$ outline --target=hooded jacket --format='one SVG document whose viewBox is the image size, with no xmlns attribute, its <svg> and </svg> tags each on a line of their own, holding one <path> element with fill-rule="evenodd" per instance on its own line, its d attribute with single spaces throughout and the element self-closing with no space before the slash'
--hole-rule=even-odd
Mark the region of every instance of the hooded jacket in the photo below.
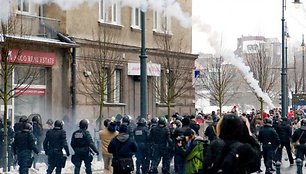
<svg viewBox="0 0 306 174">
<path fill-rule="evenodd" d="M 113 154 L 114 159 L 123 158 L 132 158 L 132 156 L 136 153 L 137 149 L 137 146 L 134 139 L 133 141 L 132 137 L 131 139 L 128 133 L 119 133 L 116 137 L 112 139 L 108 147 L 108 152 L 112 154 Z"/>
</svg>

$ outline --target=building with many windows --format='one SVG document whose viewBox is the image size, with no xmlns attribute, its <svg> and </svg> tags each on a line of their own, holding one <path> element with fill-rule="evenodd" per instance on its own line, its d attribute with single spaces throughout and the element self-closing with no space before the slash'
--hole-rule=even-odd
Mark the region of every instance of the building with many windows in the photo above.
<svg viewBox="0 0 306 174">
<path fill-rule="evenodd" d="M 140 65 L 139 61 L 141 35 L 140 6 L 127 4 L 123 1 L 100 0 L 93 4 L 85 3 L 70 7 L 53 3 L 37 4 L 30 0 L 22 0 L 11 5 L 10 24 L 14 24 L 13 30 L 4 35 L 4 42 L 0 43 L 1 47 L 8 41 L 13 42 L 12 52 L 18 57 L 33 57 L 22 62 L 18 62 L 14 73 L 18 73 L 18 67 L 35 67 L 39 73 L 39 79 L 27 84 L 23 82 L 20 86 L 26 85 L 28 87 L 15 90 L 24 91 L 14 98 L 9 105 L 11 109 L 12 116 L 28 115 L 32 113 L 40 113 L 44 122 L 49 118 L 55 119 L 64 117 L 68 120 L 77 120 L 81 118 L 87 118 L 93 122 L 102 114 L 105 119 L 120 114 L 126 114 L 135 117 L 140 116 Z M 195 112 L 194 101 L 195 94 L 192 84 L 192 72 L 197 55 L 191 54 L 191 39 L 192 31 L 191 27 L 182 27 L 180 18 L 167 13 L 167 3 L 161 8 L 150 7 L 146 10 L 145 27 L 148 75 L 147 104 L 148 115 L 153 116 L 166 115 L 170 106 L 170 113 L 176 112 L 190 114 Z M 192 2 L 188 0 L 178 0 L 182 13 L 191 15 L 192 7 Z"/>
</svg>

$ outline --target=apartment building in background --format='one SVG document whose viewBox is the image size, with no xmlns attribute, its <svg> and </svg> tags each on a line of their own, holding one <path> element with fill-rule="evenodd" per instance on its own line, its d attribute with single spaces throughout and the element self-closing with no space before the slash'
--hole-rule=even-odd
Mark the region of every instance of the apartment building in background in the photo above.
<svg viewBox="0 0 306 174">
<path fill-rule="evenodd" d="M 41 114 L 43 123 L 49 118 L 54 119 L 78 120 L 85 117 L 94 123 L 100 114 L 101 96 L 103 92 L 102 103 L 103 107 L 102 114 L 104 118 L 110 118 L 118 114 L 126 114 L 135 118 L 140 115 L 140 63 L 141 29 L 140 8 L 129 6 L 121 2 L 116 2 L 101 0 L 93 5 L 85 3 L 71 9 L 64 9 L 53 3 L 43 4 L 36 4 L 30 0 L 28 1 L 22 0 L 13 4 L 10 16 L 14 25 L 14 31 L 5 35 L 5 39 L 14 43 L 13 54 L 20 50 L 20 56 L 37 57 L 38 61 L 22 61 L 18 67 L 31 66 L 37 68 L 40 75 L 39 79 L 29 85 L 30 90 L 13 99 L 9 106 L 12 118 L 33 113 Z M 184 84 L 184 90 L 171 103 L 171 113 L 178 112 L 184 114 L 191 114 L 195 112 L 195 92 L 192 86 L 192 73 L 197 55 L 191 53 L 192 45 L 192 28 L 180 25 L 180 19 L 168 15 L 162 10 L 156 10 L 152 8 L 147 10 L 145 14 L 145 28 L 148 75 L 147 104 L 148 115 L 153 116 L 167 115 L 166 95 L 174 91 L 169 91 L 166 86 L 173 83 L 176 72 L 182 71 L 189 76 L 176 81 L 176 85 Z M 179 3 L 183 11 L 191 16 L 192 10 L 192 0 L 180 0 Z M 97 89 L 100 84 L 103 88 Z M 17 83 L 12 80 L 12 84 Z"/>
</svg>

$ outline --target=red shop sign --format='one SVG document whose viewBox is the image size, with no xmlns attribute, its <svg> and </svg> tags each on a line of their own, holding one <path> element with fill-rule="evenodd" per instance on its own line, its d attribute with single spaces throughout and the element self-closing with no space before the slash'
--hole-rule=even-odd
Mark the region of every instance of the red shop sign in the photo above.
<svg viewBox="0 0 306 174">
<path fill-rule="evenodd" d="M 39 65 L 52 66 L 55 64 L 56 60 L 56 54 L 52 52 L 45 52 L 26 50 L 22 50 L 12 49 L 12 50 L 9 54 L 9 62 L 13 62 L 23 64 L 30 64 Z"/>
<path fill-rule="evenodd" d="M 45 95 L 45 90 L 47 89 L 41 88 L 26 88 L 28 89 L 22 88 L 18 88 L 14 91 L 17 96 L 20 92 L 20 95 L 24 95 L 35 96 L 41 96 Z"/>
</svg>

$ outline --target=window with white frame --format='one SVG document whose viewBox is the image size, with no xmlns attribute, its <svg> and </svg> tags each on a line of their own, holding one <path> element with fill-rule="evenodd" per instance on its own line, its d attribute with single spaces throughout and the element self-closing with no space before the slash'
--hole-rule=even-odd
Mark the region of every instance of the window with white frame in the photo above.
<svg viewBox="0 0 306 174">
<path fill-rule="evenodd" d="M 132 8 L 132 19 L 131 17 L 132 21 L 132 27 L 139 28 L 140 28 L 141 21 L 140 18 L 141 14 L 140 16 L 141 11 L 140 8 Z"/>
<path fill-rule="evenodd" d="M 99 17 L 100 21 L 101 21 L 105 22 L 106 20 L 107 13 L 106 9 L 108 9 L 106 7 L 105 0 L 100 0 L 99 3 Z"/>
<path fill-rule="evenodd" d="M 25 13 L 29 13 L 30 11 L 30 0 L 18 0 L 18 8 L 17 8 L 19 12 Z"/>
<path fill-rule="evenodd" d="M 163 32 L 170 33 L 171 31 L 171 17 L 166 14 L 163 12 L 154 11 L 153 14 L 153 30 L 157 32 Z"/>
<path fill-rule="evenodd" d="M 120 103 L 121 101 L 121 73 L 122 75 L 121 70 L 117 69 L 116 69 L 114 73 L 114 103 Z"/>
<path fill-rule="evenodd" d="M 99 21 L 105 23 L 120 24 L 120 20 L 121 13 L 120 2 L 114 2 L 110 4 L 108 3 L 111 3 L 105 0 L 100 0 L 99 3 Z"/>
</svg>

